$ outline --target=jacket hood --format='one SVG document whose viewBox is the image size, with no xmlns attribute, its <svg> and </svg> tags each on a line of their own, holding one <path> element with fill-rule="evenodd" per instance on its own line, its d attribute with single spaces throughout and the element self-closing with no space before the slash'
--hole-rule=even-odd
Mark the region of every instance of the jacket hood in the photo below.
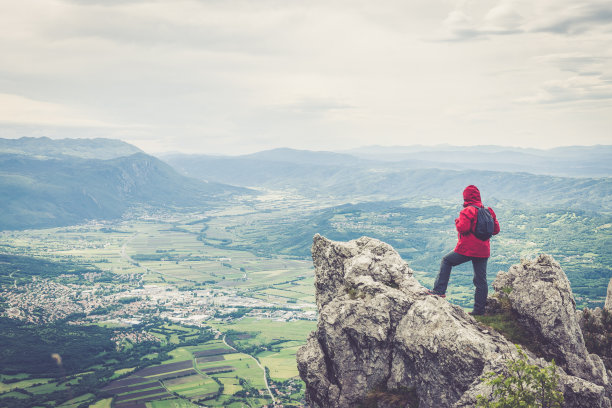
<svg viewBox="0 0 612 408">
<path fill-rule="evenodd" d="M 480 193 L 477 187 L 473 185 L 470 185 L 464 189 L 463 193 L 464 203 L 464 207 L 472 205 L 482 206 Z"/>
</svg>

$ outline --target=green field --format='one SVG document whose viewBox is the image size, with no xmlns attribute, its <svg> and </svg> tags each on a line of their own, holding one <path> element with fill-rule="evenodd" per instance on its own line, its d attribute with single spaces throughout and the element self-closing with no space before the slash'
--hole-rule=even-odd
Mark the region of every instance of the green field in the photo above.
<svg viewBox="0 0 612 408">
<path fill-rule="evenodd" d="M 212 326 L 222 331 L 235 330 L 243 332 L 256 333 L 256 338 L 245 340 L 249 343 L 258 342 L 268 342 L 280 339 L 287 341 L 294 340 L 304 342 L 309 333 L 314 330 L 316 326 L 316 322 L 304 321 L 282 322 L 270 320 L 246 318 L 235 322 L 227 323 L 221 323 L 211 322 Z"/>
<path fill-rule="evenodd" d="M 170 400 L 157 401 L 147 402 L 147 406 L 151 408 L 196 408 L 200 406 L 195 404 L 189 401 L 181 399 L 168 399 Z"/>
</svg>

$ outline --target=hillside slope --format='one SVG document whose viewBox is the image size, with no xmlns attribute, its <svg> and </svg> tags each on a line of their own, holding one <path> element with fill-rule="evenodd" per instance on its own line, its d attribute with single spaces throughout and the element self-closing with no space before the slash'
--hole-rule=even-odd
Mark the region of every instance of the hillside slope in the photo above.
<svg viewBox="0 0 612 408">
<path fill-rule="evenodd" d="M 430 198 L 459 198 L 466 185 L 475 184 L 483 191 L 488 191 L 490 202 L 503 199 L 514 200 L 530 205 L 558 205 L 589 210 L 612 210 L 612 178 L 571 178 L 527 173 L 521 166 L 516 166 L 510 171 L 455 170 L 432 168 L 410 168 L 410 162 L 398 163 L 370 161 L 327 152 L 301 152 L 288 149 L 280 149 L 272 151 L 237 157 L 188 155 L 169 155 L 163 159 L 183 174 L 193 177 L 241 186 L 253 186 L 294 191 L 309 197 L 330 197 L 345 200 L 358 199 L 390 200 L 415 197 Z"/>
<path fill-rule="evenodd" d="M 59 226 L 78 223 L 90 219 L 112 219 L 120 217 L 130 206 L 137 205 L 160 206 L 196 206 L 201 208 L 212 205 L 218 197 L 246 192 L 245 189 L 214 183 L 208 183 L 182 176 L 160 160 L 142 153 L 107 160 L 85 159 L 72 157 L 56 158 L 40 158 L 15 154 L 0 154 L 0 194 L 3 198 L 0 216 L 0 229 L 17 229 Z"/>
</svg>

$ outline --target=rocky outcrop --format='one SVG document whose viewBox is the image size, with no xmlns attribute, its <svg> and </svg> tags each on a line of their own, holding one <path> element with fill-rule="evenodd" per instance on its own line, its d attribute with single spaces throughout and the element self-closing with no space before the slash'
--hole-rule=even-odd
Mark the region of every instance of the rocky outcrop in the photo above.
<svg viewBox="0 0 612 408">
<path fill-rule="evenodd" d="M 314 239 L 312 251 L 315 268 L 315 285 L 319 319 L 316 331 L 309 336 L 307 344 L 298 351 L 297 359 L 299 372 L 306 385 L 306 397 L 311 407 L 357 407 L 368 396 L 382 390 L 394 395 L 394 406 L 416 406 L 417 400 L 419 408 L 436 407 L 474 407 L 478 394 L 487 395 L 491 390 L 481 380 L 486 373 L 503 369 L 508 358 L 516 355 L 516 348 L 501 335 L 475 321 L 460 308 L 440 298 L 426 294 L 426 290 L 414 277 L 412 271 L 391 246 L 377 240 L 365 237 L 346 243 L 334 242 L 317 235 Z M 554 332 L 568 337 L 569 346 L 561 348 L 575 375 L 560 370 L 560 386 L 564 394 L 566 407 L 612 407 L 602 380 L 595 381 L 597 365 L 592 373 L 573 362 L 572 350 L 582 351 L 579 340 L 575 345 L 569 341 L 575 329 L 571 325 L 563 329 L 551 328 Z M 569 314 L 572 308 L 571 292 L 560 283 L 558 291 L 564 302 L 562 309 Z M 542 366 L 547 362 L 529 353 L 530 363 Z M 522 292 L 522 287 L 516 284 L 510 294 Z M 566 328 L 570 333 L 561 333 Z"/>
<path fill-rule="evenodd" d="M 546 359 L 552 359 L 568 373 L 604 386 L 608 386 L 608 377 L 603 362 L 599 356 L 588 353 L 576 313 L 576 307 L 569 280 L 557 262 L 550 255 L 541 255 L 534 260 L 512 266 L 507 272 L 499 272 L 492 285 L 496 292 L 496 296 L 508 297 L 511 310 L 520 323 L 538 343 L 539 350 Z"/>
<path fill-rule="evenodd" d="M 612 384 L 612 278 L 608 286 L 607 296 L 604 308 L 585 309 L 576 313 L 585 341 L 586 346 L 591 352 L 595 352 L 602 360 L 608 371 L 608 379 Z"/>
</svg>

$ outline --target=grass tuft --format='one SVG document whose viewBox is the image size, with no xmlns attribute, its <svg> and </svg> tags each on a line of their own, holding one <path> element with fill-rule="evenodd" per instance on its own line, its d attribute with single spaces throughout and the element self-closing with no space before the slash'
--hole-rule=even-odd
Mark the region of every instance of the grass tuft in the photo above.
<svg viewBox="0 0 612 408">
<path fill-rule="evenodd" d="M 543 356 L 540 346 L 531 334 L 521 326 L 515 316 L 510 311 L 503 311 L 499 313 L 483 315 L 474 317 L 477 321 L 501 334 L 509 341 L 522 346 L 539 356 Z"/>
<path fill-rule="evenodd" d="M 541 348 L 534 336 L 525 329 L 520 323 L 516 315 L 512 309 L 512 304 L 508 295 L 513 289 L 509 287 L 505 287 L 498 293 L 497 300 L 497 304 L 490 309 L 487 309 L 487 314 L 473 317 L 480 323 L 498 332 L 511 342 L 522 346 L 539 356 L 543 356 Z"/>
</svg>

